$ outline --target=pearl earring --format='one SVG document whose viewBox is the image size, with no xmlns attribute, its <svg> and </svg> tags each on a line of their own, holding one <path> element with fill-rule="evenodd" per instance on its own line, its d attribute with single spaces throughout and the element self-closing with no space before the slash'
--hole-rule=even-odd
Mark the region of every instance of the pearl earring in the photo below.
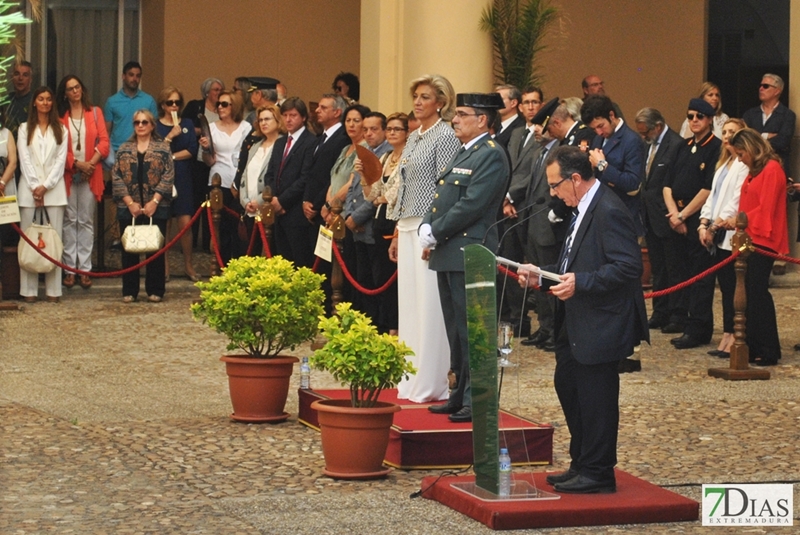
<svg viewBox="0 0 800 535">
<path fill-rule="evenodd" d="M 437 113 L 440 113 L 441 112 L 441 108 L 437 108 Z"/>
</svg>

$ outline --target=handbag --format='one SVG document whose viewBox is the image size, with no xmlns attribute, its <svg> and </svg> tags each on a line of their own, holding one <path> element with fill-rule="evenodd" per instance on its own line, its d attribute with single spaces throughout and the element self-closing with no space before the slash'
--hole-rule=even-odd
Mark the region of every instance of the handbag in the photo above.
<svg viewBox="0 0 800 535">
<path fill-rule="evenodd" d="M 164 244 L 164 237 L 157 225 L 154 225 L 151 216 L 149 225 L 140 225 L 137 227 L 134 219 L 131 224 L 126 228 L 121 237 L 121 242 L 125 251 L 131 254 L 153 253 L 159 250 Z"/>
<path fill-rule="evenodd" d="M 25 230 L 25 234 L 37 247 L 33 247 L 26 241 L 21 239 L 18 248 L 18 261 L 21 268 L 31 273 L 48 273 L 54 270 L 56 265 L 39 253 L 37 249 L 42 251 L 55 260 L 61 261 L 63 250 L 63 244 L 61 238 L 56 230 L 51 224 L 46 208 L 42 207 L 34 211 L 33 223 Z M 40 215 L 40 224 L 36 223 L 36 213 Z"/>
</svg>

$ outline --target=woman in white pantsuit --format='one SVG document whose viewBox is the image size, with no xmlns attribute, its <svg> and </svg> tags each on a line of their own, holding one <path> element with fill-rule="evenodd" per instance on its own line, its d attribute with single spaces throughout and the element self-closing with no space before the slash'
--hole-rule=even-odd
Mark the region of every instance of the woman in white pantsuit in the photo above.
<svg viewBox="0 0 800 535">
<path fill-rule="evenodd" d="M 422 125 L 410 134 L 400 160 L 400 181 L 395 209 L 389 218 L 397 220 L 397 231 L 389 250 L 389 257 L 398 263 L 398 335 L 416 354 L 409 358 L 417 369 L 417 373 L 398 385 L 398 397 L 420 403 L 448 399 L 447 375 L 450 365 L 450 354 L 439 297 L 436 273 L 428 269 L 428 261 L 422 259 L 423 251 L 419 244 L 417 229 L 433 200 L 438 174 L 450 161 L 461 145 L 448 122 L 455 114 L 455 93 L 449 81 L 438 75 L 428 75 L 412 81 L 411 88 L 415 116 Z"/>
<path fill-rule="evenodd" d="M 34 91 L 27 122 L 20 125 L 17 138 L 21 175 L 17 196 L 20 209 L 21 227 L 23 231 L 31 225 L 36 208 L 41 207 L 46 208 L 51 224 L 61 236 L 67 198 L 64 176 L 64 171 L 67 153 L 67 133 L 58 116 L 54 103 L 54 93 L 47 87 L 40 87 Z M 32 273 L 20 268 L 20 293 L 27 302 L 36 301 L 38 294 L 38 273 Z M 61 280 L 62 270 L 57 267 L 45 275 L 45 290 L 48 302 L 58 302 L 62 292 Z"/>
</svg>

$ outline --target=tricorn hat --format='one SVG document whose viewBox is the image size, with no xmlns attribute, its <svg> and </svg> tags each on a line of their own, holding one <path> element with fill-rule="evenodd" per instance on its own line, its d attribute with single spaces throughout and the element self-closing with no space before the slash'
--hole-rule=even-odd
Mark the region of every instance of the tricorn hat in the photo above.
<svg viewBox="0 0 800 535">
<path fill-rule="evenodd" d="M 460 93 L 456 95 L 456 107 L 467 107 L 487 109 L 501 109 L 505 106 L 502 98 L 499 93 Z"/>
<path fill-rule="evenodd" d="M 531 120 L 532 124 L 540 125 L 544 128 L 546 127 L 549 120 L 553 113 L 559 105 L 560 101 L 559 97 L 555 97 L 542 106 L 535 116 Z"/>
<path fill-rule="evenodd" d="M 275 89 L 280 82 L 279 80 L 269 77 L 248 77 L 249 82 L 251 83 L 251 86 L 247 92 L 251 92 L 257 90 L 262 90 Z"/>
</svg>

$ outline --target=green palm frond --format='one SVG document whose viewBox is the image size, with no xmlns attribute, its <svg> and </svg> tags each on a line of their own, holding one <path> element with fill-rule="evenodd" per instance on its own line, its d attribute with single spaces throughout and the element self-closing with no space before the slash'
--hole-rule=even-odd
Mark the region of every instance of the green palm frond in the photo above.
<svg viewBox="0 0 800 535">
<path fill-rule="evenodd" d="M 19 11 L 20 7 L 20 3 L 12 0 L 0 0 L 0 49 L 6 50 L 6 45 L 15 41 L 16 37 L 15 25 L 24 24 L 31 22 L 24 17 L 23 13 Z M 0 78 L 4 80 L 8 79 L 8 68 L 13 65 L 19 51 L 16 46 L 12 47 L 14 54 L 0 57 Z M 0 104 L 5 103 L 7 92 L 6 84 L 0 85 Z"/>
<path fill-rule="evenodd" d="M 496 60 L 494 73 L 497 83 L 510 83 L 521 89 L 529 85 L 537 85 L 542 81 L 536 63 L 537 54 L 546 47 L 541 42 L 548 29 L 559 16 L 557 9 L 551 6 L 544 0 L 493 0 L 491 4 L 485 8 L 478 27 L 491 35 Z"/>
</svg>

